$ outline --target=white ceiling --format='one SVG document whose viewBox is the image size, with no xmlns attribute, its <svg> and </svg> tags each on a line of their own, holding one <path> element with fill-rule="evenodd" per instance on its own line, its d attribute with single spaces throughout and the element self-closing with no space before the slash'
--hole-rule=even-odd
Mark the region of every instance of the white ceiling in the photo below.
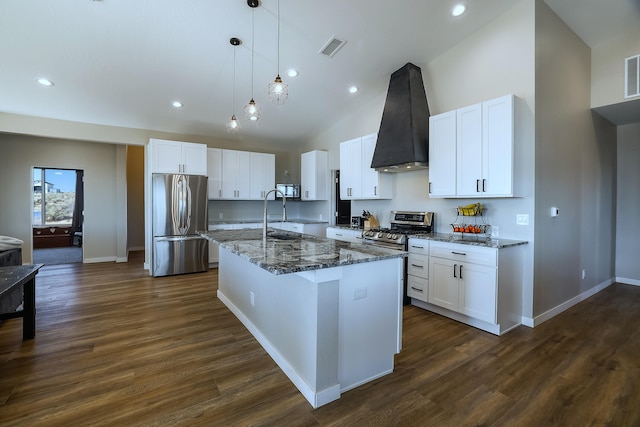
<svg viewBox="0 0 640 427">
<path fill-rule="evenodd" d="M 277 73 L 277 0 L 263 0 L 257 9 L 248 8 L 246 0 L 93 0 L 0 0 L 0 112 L 55 118 L 74 121 L 191 134 L 228 137 L 224 125 L 234 111 L 239 118 L 251 95 L 251 21 L 255 17 L 254 98 L 262 108 L 262 118 L 254 124 L 241 118 L 243 128 L 236 138 L 286 143 L 309 139 L 351 110 L 385 92 L 390 74 L 407 62 L 425 64 L 518 3 L 520 0 L 467 0 L 469 10 L 458 19 L 448 13 L 457 0 L 326 0 L 320 1 L 280 0 L 280 71 L 289 87 L 290 97 L 283 106 L 272 105 L 266 96 L 267 85 Z M 589 46 L 594 46 L 638 25 L 640 13 L 637 0 L 544 0 Z M 348 42 L 332 59 L 317 53 L 333 35 Z M 233 49 L 236 53 L 236 101 L 233 109 Z M 43 76 L 56 82 L 54 87 L 41 87 L 34 80 Z M 295 78 L 283 76 L 286 69 L 293 67 L 301 73 Z M 239 37 L 244 43 L 235 49 L 229 43 L 229 37 Z M 185 103 L 181 110 L 171 107 L 173 99 Z M 361 90 L 349 95 L 347 88 L 355 83 Z"/>
</svg>

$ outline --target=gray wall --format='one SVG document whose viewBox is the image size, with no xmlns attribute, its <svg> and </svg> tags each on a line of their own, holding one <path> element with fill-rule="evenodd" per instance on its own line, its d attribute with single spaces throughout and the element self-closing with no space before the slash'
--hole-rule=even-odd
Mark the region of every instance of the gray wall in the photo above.
<svg viewBox="0 0 640 427">
<path fill-rule="evenodd" d="M 535 162 L 535 205 L 536 209 L 535 246 L 534 313 L 540 315 L 561 305 L 595 287 L 608 285 L 613 277 L 615 191 L 615 127 L 590 112 L 591 63 L 590 50 L 542 1 L 538 1 L 536 9 L 536 103 L 535 126 L 536 141 Z M 551 206 L 559 207 L 560 215 L 553 219 L 549 213 Z M 586 274 L 582 280 L 582 269 Z"/>
<path fill-rule="evenodd" d="M 640 264 L 637 257 L 640 251 L 640 128 L 640 123 L 617 127 L 617 209 L 616 222 L 618 226 L 616 232 L 616 257 L 615 272 L 616 280 L 625 283 L 640 285 Z"/>
<path fill-rule="evenodd" d="M 116 175 L 117 163 L 116 146 L 111 144 L 91 143 L 83 141 L 69 141 L 18 135 L 0 134 L 0 201 L 0 234 L 15 237 L 24 241 L 23 252 L 23 262 L 31 263 L 32 237 L 31 221 L 32 205 L 32 170 L 33 166 L 84 170 L 85 210 L 83 258 L 87 261 L 116 261 L 118 228 L 117 211 L 118 196 Z"/>
</svg>

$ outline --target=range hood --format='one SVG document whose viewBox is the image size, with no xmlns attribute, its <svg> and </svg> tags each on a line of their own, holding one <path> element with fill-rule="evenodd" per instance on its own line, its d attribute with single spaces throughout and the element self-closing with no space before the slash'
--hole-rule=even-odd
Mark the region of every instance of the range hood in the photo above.
<svg viewBox="0 0 640 427">
<path fill-rule="evenodd" d="M 371 167 L 382 172 L 397 172 L 428 168 L 428 129 L 429 112 L 428 105 L 420 68 L 413 64 L 408 63 L 391 75 L 389 86 Z"/>
</svg>

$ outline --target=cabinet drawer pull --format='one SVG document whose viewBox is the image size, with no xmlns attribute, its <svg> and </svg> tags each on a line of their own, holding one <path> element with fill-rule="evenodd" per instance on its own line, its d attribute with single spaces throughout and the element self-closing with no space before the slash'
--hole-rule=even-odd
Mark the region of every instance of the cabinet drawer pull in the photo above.
<svg viewBox="0 0 640 427">
<path fill-rule="evenodd" d="M 411 289 L 415 291 L 422 292 L 423 292 L 423 289 L 417 288 L 412 286 Z"/>
<path fill-rule="evenodd" d="M 420 249 L 424 249 L 424 246 L 419 246 L 411 245 L 412 248 Z"/>
<path fill-rule="evenodd" d="M 463 278 L 462 273 L 462 269 L 463 265 L 460 265 L 459 268 L 459 278 L 461 279 Z"/>
<path fill-rule="evenodd" d="M 476 181 L 476 192 L 480 192 L 479 186 L 480 182 L 480 181 L 478 178 Z"/>
<path fill-rule="evenodd" d="M 466 255 L 466 253 L 464 253 L 452 251 L 451 253 L 457 255 L 467 256 Z"/>
<path fill-rule="evenodd" d="M 457 278 L 456 271 L 456 267 L 457 269 L 458 264 L 454 264 L 453 273 L 453 277 L 456 278 Z"/>
<path fill-rule="evenodd" d="M 486 192 L 486 179 L 483 179 L 482 182 L 482 191 L 485 192 Z"/>
<path fill-rule="evenodd" d="M 422 265 L 417 265 L 412 263 L 411 266 L 417 268 L 424 268 L 424 266 Z"/>
</svg>

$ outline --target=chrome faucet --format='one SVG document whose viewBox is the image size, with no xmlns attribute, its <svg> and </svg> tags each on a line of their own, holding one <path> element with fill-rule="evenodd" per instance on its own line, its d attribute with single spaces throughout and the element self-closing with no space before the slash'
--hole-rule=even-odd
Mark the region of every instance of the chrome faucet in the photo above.
<svg viewBox="0 0 640 427">
<path fill-rule="evenodd" d="M 280 190 L 276 189 L 272 189 L 267 192 L 265 196 L 264 202 L 263 223 L 263 239 L 266 239 L 267 231 L 267 203 L 269 195 L 274 192 L 279 193 L 282 195 L 283 204 L 283 208 L 282 221 L 285 222 L 287 221 L 286 214 L 286 197 L 284 193 Z"/>
</svg>

